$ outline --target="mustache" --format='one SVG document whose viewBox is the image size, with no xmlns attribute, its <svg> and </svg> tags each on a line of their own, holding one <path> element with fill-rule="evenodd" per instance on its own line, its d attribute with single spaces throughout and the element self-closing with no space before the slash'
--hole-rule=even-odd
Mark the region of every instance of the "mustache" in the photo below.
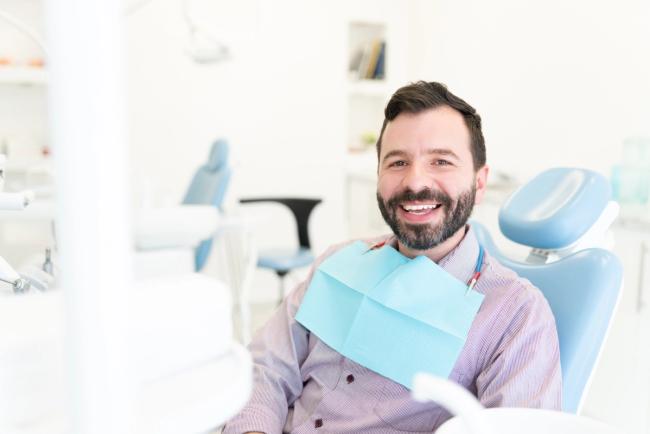
<svg viewBox="0 0 650 434">
<path fill-rule="evenodd" d="M 450 196 L 440 191 L 427 188 L 425 188 L 417 192 L 412 191 L 411 189 L 407 189 L 394 195 L 387 201 L 387 205 L 391 208 L 395 208 L 400 205 L 401 202 L 410 201 L 423 201 L 428 200 L 438 202 L 443 206 L 447 208 L 450 208 L 453 202 Z"/>
</svg>

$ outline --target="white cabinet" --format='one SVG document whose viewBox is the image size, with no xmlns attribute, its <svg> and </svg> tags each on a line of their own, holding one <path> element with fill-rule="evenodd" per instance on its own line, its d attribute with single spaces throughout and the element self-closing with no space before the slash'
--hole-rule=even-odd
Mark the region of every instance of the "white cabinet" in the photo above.
<svg viewBox="0 0 650 434">
<path fill-rule="evenodd" d="M 650 241 L 650 225 L 630 227 L 620 224 L 614 230 L 616 244 L 614 251 L 622 261 L 624 268 L 624 286 L 619 306 L 614 318 L 599 364 L 595 371 L 591 386 L 586 397 L 583 412 L 584 414 L 607 422 L 625 429 L 632 434 L 650 434 Z"/>
</svg>

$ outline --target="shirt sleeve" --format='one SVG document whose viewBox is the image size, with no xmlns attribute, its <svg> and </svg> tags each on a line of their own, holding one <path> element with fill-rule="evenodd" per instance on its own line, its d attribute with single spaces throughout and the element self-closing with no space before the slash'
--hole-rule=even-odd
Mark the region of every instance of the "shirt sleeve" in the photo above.
<svg viewBox="0 0 650 434">
<path fill-rule="evenodd" d="M 505 313 L 508 320 L 501 320 L 505 325 L 505 329 L 495 349 L 476 381 L 478 399 L 486 407 L 522 407 L 561 410 L 561 391 L 562 387 L 559 346 L 555 320 L 546 299 L 536 288 L 526 288 L 519 292 Z"/>
<path fill-rule="evenodd" d="M 269 434 L 278 434 L 282 432 L 288 412 L 288 408 L 302 392 L 302 384 L 300 366 L 308 355 L 308 331 L 295 321 L 294 317 L 305 291 L 308 280 L 297 287 L 282 303 L 269 320 L 254 336 L 249 346 L 254 365 L 253 380 L 253 388 L 250 400 L 240 413 L 230 420 L 223 431 L 224 434 L 237 434 L 253 431 L 263 432 Z"/>
</svg>

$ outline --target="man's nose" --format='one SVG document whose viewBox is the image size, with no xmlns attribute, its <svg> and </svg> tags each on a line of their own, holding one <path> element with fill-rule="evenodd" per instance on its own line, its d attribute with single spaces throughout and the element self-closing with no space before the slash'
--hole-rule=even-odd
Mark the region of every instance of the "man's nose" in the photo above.
<svg viewBox="0 0 650 434">
<path fill-rule="evenodd" d="M 414 192 L 418 192 L 425 188 L 432 189 L 434 182 L 430 173 L 428 173 L 426 169 L 416 164 L 412 164 L 414 165 L 409 166 L 402 181 L 403 187 L 409 189 Z"/>
</svg>

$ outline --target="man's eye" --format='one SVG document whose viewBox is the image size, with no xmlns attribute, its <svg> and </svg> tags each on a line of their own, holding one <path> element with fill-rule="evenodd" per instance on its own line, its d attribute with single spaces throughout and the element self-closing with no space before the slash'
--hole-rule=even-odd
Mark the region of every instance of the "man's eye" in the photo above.
<svg viewBox="0 0 650 434">
<path fill-rule="evenodd" d="M 441 166 L 447 166 L 452 164 L 449 161 L 441 159 L 438 159 L 434 161 L 434 165 Z"/>
<path fill-rule="evenodd" d="M 393 162 L 388 166 L 393 167 L 401 167 L 406 166 L 406 162 L 402 160 L 398 160 L 398 161 Z"/>
</svg>

